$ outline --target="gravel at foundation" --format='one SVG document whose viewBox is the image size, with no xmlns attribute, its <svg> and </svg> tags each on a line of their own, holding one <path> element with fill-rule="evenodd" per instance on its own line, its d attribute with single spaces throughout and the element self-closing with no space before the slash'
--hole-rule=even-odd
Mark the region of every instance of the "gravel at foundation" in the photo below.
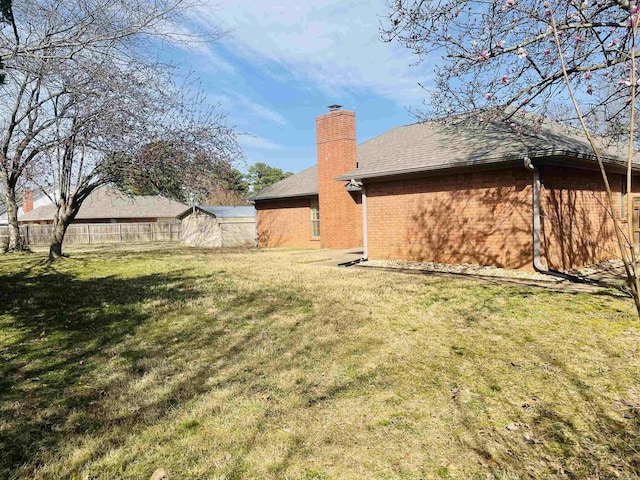
<svg viewBox="0 0 640 480">
<path fill-rule="evenodd" d="M 624 266 L 622 260 L 618 259 L 613 259 L 611 260 L 607 260 L 597 264 L 591 265 L 569 270 L 568 273 L 585 277 L 596 276 L 611 273 L 615 273 L 622 274 L 624 270 Z"/>
<path fill-rule="evenodd" d="M 457 265 L 432 262 L 422 262 L 393 260 L 391 261 L 364 261 L 360 265 L 366 267 L 378 267 L 425 271 L 442 273 L 461 274 L 476 276 L 494 277 L 531 280 L 555 283 L 563 282 L 562 278 L 532 272 L 485 266 L 481 266 L 470 264 L 461 264 Z"/>
</svg>

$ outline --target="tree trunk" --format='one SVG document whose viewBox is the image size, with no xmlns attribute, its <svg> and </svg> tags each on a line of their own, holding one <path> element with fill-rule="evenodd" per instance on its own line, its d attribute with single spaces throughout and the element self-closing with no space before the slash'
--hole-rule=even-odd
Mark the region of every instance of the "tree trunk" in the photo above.
<svg viewBox="0 0 640 480">
<path fill-rule="evenodd" d="M 20 233 L 18 222 L 18 209 L 15 194 L 15 189 L 9 186 L 5 185 L 6 189 L 5 199 L 8 219 L 9 235 L 9 240 L 7 248 L 7 251 L 17 251 L 25 249 Z"/>
<path fill-rule="evenodd" d="M 53 229 L 52 233 L 48 259 L 49 262 L 53 262 L 58 258 L 63 257 L 62 246 L 68 225 L 73 221 L 73 217 L 64 206 L 60 206 L 53 219 Z"/>
</svg>

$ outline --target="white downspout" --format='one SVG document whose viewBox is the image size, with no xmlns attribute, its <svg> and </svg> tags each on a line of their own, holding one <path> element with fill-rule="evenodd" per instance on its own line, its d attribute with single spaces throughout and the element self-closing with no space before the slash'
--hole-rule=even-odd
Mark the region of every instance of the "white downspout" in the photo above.
<svg viewBox="0 0 640 480">
<path fill-rule="evenodd" d="M 541 218 L 540 209 L 541 183 L 539 170 L 532 165 L 527 156 L 525 159 L 525 163 L 529 168 L 533 168 L 532 202 L 533 204 L 533 265 L 535 270 L 542 273 L 545 273 L 549 271 L 548 267 L 542 263 L 541 254 Z"/>
<path fill-rule="evenodd" d="M 363 246 L 363 260 L 368 260 L 368 239 L 367 216 L 367 203 L 366 188 L 364 184 L 362 186 L 362 224 Z"/>
</svg>

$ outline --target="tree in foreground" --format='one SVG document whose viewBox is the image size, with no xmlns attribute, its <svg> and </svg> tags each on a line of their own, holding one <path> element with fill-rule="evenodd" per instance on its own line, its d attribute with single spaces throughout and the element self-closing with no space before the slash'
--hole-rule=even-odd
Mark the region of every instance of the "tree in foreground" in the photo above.
<svg viewBox="0 0 640 480">
<path fill-rule="evenodd" d="M 187 94 L 190 89 L 174 85 L 175 71 L 159 59 L 158 49 L 165 42 L 213 41 L 219 37 L 220 31 L 184 34 L 181 26 L 193 5 L 186 0 L 170 0 L 105 2 L 101 0 L 50 2 L 39 0 L 26 0 L 13 7 L 11 25 L 0 29 L 0 59 L 5 66 L 6 80 L 0 91 L 0 181 L 5 192 L 10 228 L 9 250 L 21 249 L 21 244 L 17 218 L 16 187 L 23 178 L 51 187 L 48 191 L 57 208 L 54 223 L 50 259 L 62 254 L 62 243 L 67 226 L 73 220 L 85 198 L 98 187 L 111 183 L 123 187 L 122 180 L 131 177 L 132 172 L 145 172 L 145 163 L 150 161 L 139 153 L 145 145 L 164 144 L 182 152 L 177 177 L 165 177 L 153 184 L 157 193 L 170 192 L 177 180 L 184 180 L 204 165 L 218 160 L 233 161 L 239 151 L 233 130 L 226 126 L 224 116 L 212 108 L 201 106 L 201 98 Z"/>
<path fill-rule="evenodd" d="M 249 167 L 247 176 L 253 193 L 257 193 L 265 188 L 286 178 L 293 174 L 290 172 L 284 172 L 283 170 L 276 167 L 272 167 L 261 162 L 258 162 Z"/>
<path fill-rule="evenodd" d="M 606 136 L 614 141 L 627 141 L 626 191 L 631 192 L 634 145 L 637 140 L 636 97 L 640 82 L 637 71 L 636 50 L 639 6 L 626 0 L 432 0 L 391 0 L 388 4 L 388 16 L 382 27 L 383 40 L 397 42 L 413 51 L 422 62 L 433 61 L 437 63 L 431 113 L 440 116 L 467 112 L 471 121 L 496 120 L 510 121 L 515 115 L 521 120 L 530 120 L 532 129 L 549 117 L 581 128 L 589 141 L 604 181 L 610 216 L 631 292 L 640 316 L 640 284 L 633 228 L 633 202 L 626 204 L 626 227 L 616 216 L 610 183 L 595 135 Z"/>
</svg>

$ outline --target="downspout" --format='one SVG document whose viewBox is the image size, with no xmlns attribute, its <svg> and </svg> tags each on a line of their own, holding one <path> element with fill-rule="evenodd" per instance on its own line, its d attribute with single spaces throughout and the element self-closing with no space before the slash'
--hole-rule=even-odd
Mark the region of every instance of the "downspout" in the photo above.
<svg viewBox="0 0 640 480">
<path fill-rule="evenodd" d="M 366 187 L 363 182 L 362 189 L 362 223 L 363 245 L 363 256 L 362 261 L 368 260 L 368 238 L 367 215 L 367 204 Z"/>
<path fill-rule="evenodd" d="M 541 210 L 540 206 L 541 188 L 542 183 L 539 169 L 535 167 L 528 156 L 526 154 L 523 158 L 525 167 L 533 172 L 532 195 L 532 206 L 533 260 L 533 267 L 539 273 L 557 277 L 574 282 L 601 286 L 600 282 L 586 278 L 550 269 L 542 262 L 541 253 Z"/>
<path fill-rule="evenodd" d="M 349 182 L 355 184 L 360 183 L 361 194 L 362 202 L 362 230 L 363 252 L 363 256 L 360 258 L 338 264 L 339 267 L 349 267 L 368 260 L 368 242 L 367 217 L 366 188 L 363 183 L 357 181 L 353 179 Z"/>
<path fill-rule="evenodd" d="M 255 216 L 254 219 L 254 248 L 259 248 L 259 235 L 258 214 L 258 210 L 254 201 L 253 203 Z"/>
<path fill-rule="evenodd" d="M 542 273 L 549 273 L 549 268 L 542 262 L 541 255 L 541 224 L 540 205 L 541 183 L 539 170 L 532 163 L 529 157 L 525 154 L 524 161 L 525 167 L 533 171 L 532 198 L 532 209 L 533 215 L 532 220 L 533 226 L 532 230 L 533 236 L 533 266 L 536 271 Z"/>
</svg>

